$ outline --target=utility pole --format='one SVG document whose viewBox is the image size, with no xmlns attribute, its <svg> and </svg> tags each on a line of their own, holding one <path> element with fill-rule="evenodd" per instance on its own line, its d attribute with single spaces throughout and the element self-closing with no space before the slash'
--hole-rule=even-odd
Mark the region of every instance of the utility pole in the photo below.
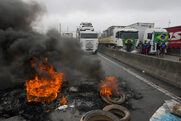
<svg viewBox="0 0 181 121">
<path fill-rule="evenodd" d="M 59 26 L 60 38 L 61 36 L 61 24 L 60 22 Z"/>
<path fill-rule="evenodd" d="M 67 32 L 68 34 L 68 29 L 69 29 L 67 25 Z"/>
</svg>

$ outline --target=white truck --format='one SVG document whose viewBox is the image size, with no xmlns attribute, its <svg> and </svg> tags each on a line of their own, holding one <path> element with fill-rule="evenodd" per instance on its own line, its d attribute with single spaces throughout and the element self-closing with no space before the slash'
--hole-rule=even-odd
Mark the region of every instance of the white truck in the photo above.
<svg viewBox="0 0 181 121">
<path fill-rule="evenodd" d="M 137 40 L 136 47 L 138 45 L 139 41 L 141 41 L 143 42 L 144 34 L 145 30 L 149 28 L 154 28 L 154 23 L 147 23 L 137 22 L 139 23 L 135 23 L 127 26 L 133 28 L 134 28 L 138 30 L 138 36 L 139 40 L 138 42 Z"/>
<path fill-rule="evenodd" d="M 156 28 L 149 28 L 151 29 L 146 29 L 144 33 L 144 36 L 142 42 L 143 40 L 143 44 L 146 40 L 146 42 L 150 42 L 151 47 L 149 53 L 151 54 L 155 54 L 157 50 L 157 42 L 160 41 L 162 43 L 163 42 L 167 43 L 165 44 L 167 45 L 169 37 L 168 33 L 166 29 Z"/>
<path fill-rule="evenodd" d="M 151 54 L 155 54 L 157 50 L 157 46 L 156 46 L 158 41 L 162 42 L 160 43 L 165 42 L 167 44 L 169 36 L 167 31 L 166 29 L 158 28 L 154 28 L 154 23 L 134 23 L 136 24 L 132 24 L 127 27 L 131 27 L 137 29 L 139 34 L 139 40 L 136 44 L 137 47 L 138 44 L 140 40 L 143 43 L 145 43 L 146 40 L 147 43 L 150 42 L 150 46 L 151 45 L 149 53 Z"/>
<path fill-rule="evenodd" d="M 133 28 L 122 26 L 112 26 L 110 27 L 106 30 L 104 31 L 102 35 L 99 39 L 99 43 L 104 45 L 113 47 L 117 48 L 121 48 L 125 50 L 126 49 L 126 45 L 128 41 L 132 41 L 131 42 L 133 46 L 132 45 L 132 50 L 136 49 L 135 48 L 135 44 L 138 40 L 138 30 Z"/>
<path fill-rule="evenodd" d="M 92 23 L 88 22 L 83 22 L 81 23 L 80 24 L 79 29 L 81 30 L 79 31 L 84 31 L 89 30 L 94 31 L 94 29 Z"/>
<path fill-rule="evenodd" d="M 87 30 L 85 31 L 81 31 L 77 30 L 76 36 L 77 34 L 77 39 L 80 41 L 81 49 L 85 51 L 86 52 L 90 52 L 94 54 L 98 53 L 97 52 L 98 46 L 98 33 L 94 31 Z"/>
</svg>

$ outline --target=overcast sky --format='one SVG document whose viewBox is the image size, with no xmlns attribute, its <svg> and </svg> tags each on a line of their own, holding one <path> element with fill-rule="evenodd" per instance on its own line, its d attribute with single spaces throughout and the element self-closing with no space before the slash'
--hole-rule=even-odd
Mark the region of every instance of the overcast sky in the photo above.
<svg viewBox="0 0 181 121">
<path fill-rule="evenodd" d="M 77 26 L 79 26 L 80 22 L 92 22 L 93 25 L 95 29 L 99 32 L 106 29 L 107 28 L 112 25 L 127 25 L 132 24 L 138 22 L 154 22 L 156 27 L 168 27 L 168 23 L 170 19 L 171 23 L 170 26 L 174 26 L 181 25 L 181 0 L 34 0 L 42 4 L 46 7 L 47 11 L 39 25 L 41 29 L 42 28 L 45 29 L 48 27 L 58 27 L 61 22 L 62 27 L 62 31 L 75 31 Z"/>
</svg>

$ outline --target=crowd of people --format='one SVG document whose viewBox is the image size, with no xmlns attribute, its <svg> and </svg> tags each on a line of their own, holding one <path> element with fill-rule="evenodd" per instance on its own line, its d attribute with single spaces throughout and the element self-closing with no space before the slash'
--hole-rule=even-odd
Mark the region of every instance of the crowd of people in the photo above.
<svg viewBox="0 0 181 121">
<path fill-rule="evenodd" d="M 148 43 L 146 40 L 143 44 L 140 40 L 137 47 L 137 48 L 139 51 L 139 53 L 147 55 L 148 54 L 149 54 L 151 48 L 151 44 L 149 40 Z M 163 43 L 162 41 L 162 44 L 159 40 L 156 44 L 156 56 L 161 57 L 163 57 L 165 54 L 167 50 L 167 46 L 164 41 Z M 133 49 L 133 44 L 129 39 L 126 44 L 125 43 L 127 52 L 131 52 Z"/>
<path fill-rule="evenodd" d="M 148 42 L 146 41 L 143 43 L 140 41 L 137 47 L 139 49 L 139 53 L 147 55 L 150 51 L 151 47 L 150 41 Z M 167 48 L 167 46 L 164 41 L 162 44 L 159 40 L 156 44 L 156 48 L 157 52 L 156 50 L 156 56 L 164 57 L 163 56 L 165 55 Z"/>
</svg>

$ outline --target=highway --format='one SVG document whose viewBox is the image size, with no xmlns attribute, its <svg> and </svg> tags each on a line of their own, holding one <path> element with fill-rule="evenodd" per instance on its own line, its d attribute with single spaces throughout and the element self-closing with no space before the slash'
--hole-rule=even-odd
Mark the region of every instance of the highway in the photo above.
<svg viewBox="0 0 181 121">
<path fill-rule="evenodd" d="M 131 120 L 134 121 L 148 121 L 153 114 L 164 102 L 164 100 L 170 99 L 181 100 L 181 92 L 180 94 L 181 89 L 177 88 L 166 83 L 160 80 L 154 78 L 148 75 L 141 71 L 126 65 L 100 53 L 99 53 L 94 57 L 100 60 L 101 62 L 102 67 L 105 72 L 106 76 L 113 76 L 117 78 L 120 78 L 126 82 L 129 87 L 130 88 L 136 92 L 142 94 L 143 98 L 136 100 L 138 99 L 130 99 L 129 102 L 132 106 L 132 109 L 130 109 L 131 115 Z"/>
</svg>

